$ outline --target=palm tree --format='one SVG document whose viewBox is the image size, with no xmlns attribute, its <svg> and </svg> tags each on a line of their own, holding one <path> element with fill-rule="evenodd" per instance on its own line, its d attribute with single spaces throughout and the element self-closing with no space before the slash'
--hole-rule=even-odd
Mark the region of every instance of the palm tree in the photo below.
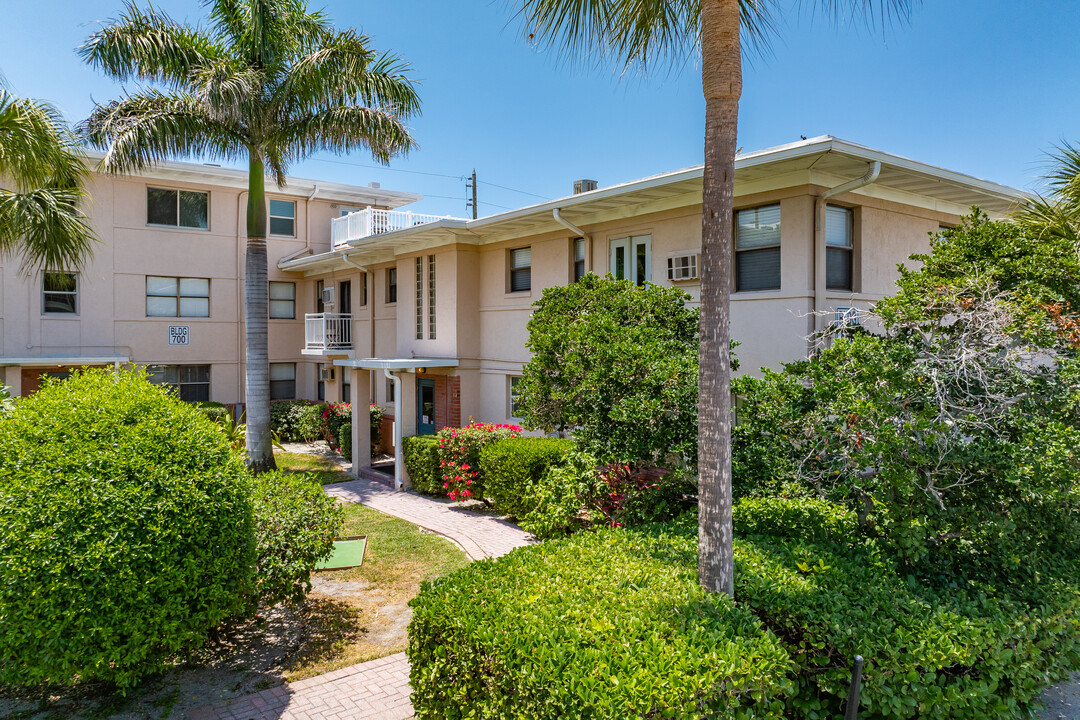
<svg viewBox="0 0 1080 720">
<path fill-rule="evenodd" d="M 1066 143 L 1050 154 L 1051 168 L 1045 178 L 1049 191 L 1048 196 L 1038 195 L 1026 201 L 1014 216 L 1016 222 L 1031 231 L 1038 237 L 1048 236 L 1066 239 L 1080 247 L 1080 148 Z"/>
<path fill-rule="evenodd" d="M 80 51 L 86 61 L 116 79 L 149 83 L 111 103 L 97 107 L 82 128 L 90 142 L 108 151 L 102 165 L 108 172 L 131 172 L 178 155 L 249 162 L 245 272 L 246 386 L 249 464 L 257 473 L 275 467 L 269 429 L 267 230 L 266 175 L 283 188 L 289 165 L 323 149 L 339 153 L 365 148 L 381 163 L 415 146 L 404 120 L 419 112 L 420 102 L 404 62 L 390 54 L 379 55 L 369 47 L 369 39 L 352 30 L 336 31 L 322 13 L 308 10 L 305 0 L 209 0 L 210 24 L 208 30 L 179 24 L 150 6 L 144 11 L 129 2 L 120 17 L 92 35 Z"/>
<path fill-rule="evenodd" d="M 24 272 L 78 270 L 91 254 L 94 235 L 78 206 L 85 198 L 83 185 L 87 172 L 85 158 L 77 138 L 59 113 L 48 104 L 18 97 L 0 86 L 0 177 L 10 184 L 9 190 L 0 186 L 0 255 L 19 254 Z"/>
<path fill-rule="evenodd" d="M 696 50 L 700 50 L 703 94 L 706 102 L 701 267 L 701 336 L 699 354 L 699 582 L 708 590 L 734 595 L 734 572 L 731 517 L 730 374 L 729 306 L 733 200 L 738 108 L 742 87 L 742 34 L 751 44 L 766 41 L 773 28 L 774 0 L 517 0 L 530 37 L 541 43 L 553 43 L 574 57 L 593 55 L 613 59 L 625 68 L 647 70 L 660 60 L 680 65 Z M 819 0 L 826 10 L 839 17 L 891 18 L 907 16 L 911 0 Z"/>
</svg>

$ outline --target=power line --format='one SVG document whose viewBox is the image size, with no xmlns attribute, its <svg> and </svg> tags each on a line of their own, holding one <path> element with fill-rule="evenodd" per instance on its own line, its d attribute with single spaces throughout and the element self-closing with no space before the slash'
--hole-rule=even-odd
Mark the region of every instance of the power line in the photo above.
<svg viewBox="0 0 1080 720">
<path fill-rule="evenodd" d="M 463 175 L 452 175 L 395 168 L 384 166 L 377 166 L 338 160 L 334 160 L 319 158 L 310 158 L 307 160 L 318 162 L 337 164 L 372 169 L 429 176 L 459 180 L 465 179 Z"/>
<path fill-rule="evenodd" d="M 512 188 L 483 180 L 479 180 L 480 183 L 509 191 L 531 196 L 542 199 L 550 199 L 546 196 L 533 193 Z"/>
</svg>

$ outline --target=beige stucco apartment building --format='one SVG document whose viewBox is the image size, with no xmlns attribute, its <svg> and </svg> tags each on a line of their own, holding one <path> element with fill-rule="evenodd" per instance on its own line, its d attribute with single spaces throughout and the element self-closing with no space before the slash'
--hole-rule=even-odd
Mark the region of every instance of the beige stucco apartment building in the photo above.
<svg viewBox="0 0 1080 720">
<path fill-rule="evenodd" d="M 354 413 L 366 415 L 367 399 L 398 414 L 397 432 L 407 435 L 474 420 L 502 422 L 514 418 L 513 385 L 528 357 L 525 345 L 530 308 L 545 287 L 567 284 L 586 271 L 680 287 L 696 299 L 703 168 L 697 167 L 577 194 L 477 220 L 438 218 L 395 210 L 420 196 L 381 189 L 291 179 L 286 190 L 271 196 L 271 377 L 275 396 L 354 401 Z M 178 386 L 184 398 L 243 403 L 242 265 L 246 173 L 204 165 L 171 163 L 143 175 L 118 178 L 93 175 L 89 214 L 102 243 L 85 270 L 71 277 L 21 278 L 14 263 L 3 266 L 0 363 L 14 395 L 32 391 L 40 374 L 86 364 L 152 364 L 154 379 Z M 927 247 L 930 236 L 978 204 L 994 218 L 1010 211 L 1022 195 L 1013 189 L 826 136 L 742 155 L 736 160 L 735 235 L 731 330 L 744 372 L 805 356 L 808 332 L 849 307 L 866 307 L 892 291 L 899 263 Z M 354 447 L 365 447 L 367 423 L 356 417 Z"/>
</svg>

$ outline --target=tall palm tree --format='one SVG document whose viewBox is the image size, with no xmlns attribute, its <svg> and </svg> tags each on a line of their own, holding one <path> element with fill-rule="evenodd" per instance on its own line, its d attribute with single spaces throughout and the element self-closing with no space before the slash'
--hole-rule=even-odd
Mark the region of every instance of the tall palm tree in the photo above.
<svg viewBox="0 0 1080 720">
<path fill-rule="evenodd" d="M 20 254 L 24 272 L 78 270 L 91 254 L 94 235 L 78 205 L 86 198 L 83 186 L 87 172 L 85 157 L 77 138 L 58 111 L 46 103 L 20 98 L 0 86 L 0 179 L 10 187 L 0 187 L 0 255 Z"/>
<path fill-rule="evenodd" d="M 92 35 L 80 51 L 86 61 L 116 79 L 141 81 L 140 89 L 95 110 L 82 127 L 89 141 L 108 151 L 102 165 L 108 172 L 131 172 L 177 155 L 229 160 L 247 160 L 249 167 L 245 292 L 247 447 L 249 465 L 258 473 L 274 467 L 269 426 L 267 232 L 266 175 L 283 188 L 289 165 L 323 149 L 341 153 L 364 148 L 382 163 L 415 145 L 404 122 L 421 108 L 407 65 L 395 56 L 373 52 L 366 37 L 352 30 L 336 31 L 321 12 L 308 11 L 305 0 L 209 0 L 210 26 L 206 29 L 179 24 L 151 6 L 143 10 L 128 2 L 120 17 Z"/>
<path fill-rule="evenodd" d="M 731 271 L 733 194 L 738 111 L 742 88 L 742 35 L 751 43 L 766 41 L 774 28 L 775 0 L 515 0 L 530 36 L 541 43 L 553 43 L 574 57 L 594 55 L 615 60 L 626 69 L 637 67 L 643 71 L 665 60 L 680 66 L 695 51 L 700 50 L 703 94 L 706 102 L 701 265 L 701 324 L 699 388 L 699 581 L 707 590 L 734 594 L 731 504 L 731 445 L 729 296 Z M 834 16 L 891 19 L 907 16 L 912 0 L 818 0 Z"/>
<path fill-rule="evenodd" d="M 1049 192 L 1046 196 L 1038 195 L 1026 201 L 1014 216 L 1015 221 L 1040 236 L 1058 237 L 1071 241 L 1080 249 L 1080 148 L 1066 143 L 1050 154 L 1051 167 L 1045 178 Z"/>
</svg>

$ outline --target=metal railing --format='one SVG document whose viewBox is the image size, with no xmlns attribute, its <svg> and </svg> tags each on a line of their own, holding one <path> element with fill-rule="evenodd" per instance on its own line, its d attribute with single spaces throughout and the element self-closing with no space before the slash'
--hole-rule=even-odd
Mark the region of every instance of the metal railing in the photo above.
<svg viewBox="0 0 1080 720">
<path fill-rule="evenodd" d="M 410 211 L 397 211 L 369 208 L 332 219 L 331 234 L 332 248 L 336 250 L 344 246 L 350 241 L 437 221 L 447 216 L 414 213 Z"/>
<path fill-rule="evenodd" d="M 305 315 L 305 350 L 348 350 L 352 349 L 351 326 L 351 313 L 316 313 Z"/>
</svg>

